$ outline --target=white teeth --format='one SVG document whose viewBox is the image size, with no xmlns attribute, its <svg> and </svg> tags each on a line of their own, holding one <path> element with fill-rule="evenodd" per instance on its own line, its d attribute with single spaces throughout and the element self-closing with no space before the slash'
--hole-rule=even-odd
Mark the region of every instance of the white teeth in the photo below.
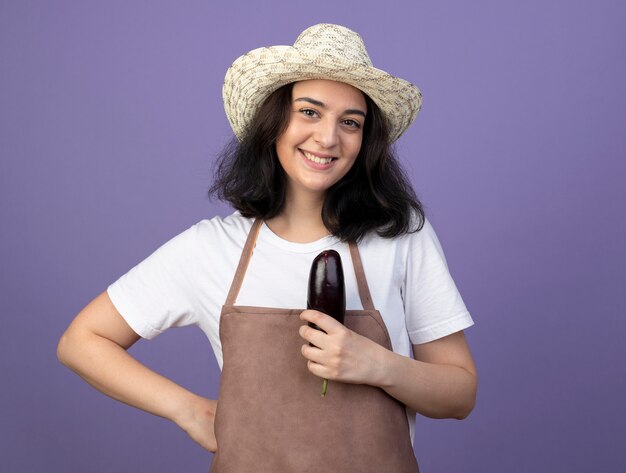
<svg viewBox="0 0 626 473">
<path fill-rule="evenodd" d="M 331 162 L 333 158 L 322 158 L 315 156 L 312 154 L 305 151 L 302 151 L 304 155 L 307 159 L 317 163 L 320 164 L 327 164 Z"/>
</svg>

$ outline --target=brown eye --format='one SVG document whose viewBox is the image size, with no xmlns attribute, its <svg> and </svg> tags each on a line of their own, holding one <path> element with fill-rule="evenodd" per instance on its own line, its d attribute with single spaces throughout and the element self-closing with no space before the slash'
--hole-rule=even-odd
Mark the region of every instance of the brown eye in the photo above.
<svg viewBox="0 0 626 473">
<path fill-rule="evenodd" d="M 352 128 L 360 128 L 360 123 L 354 120 L 350 119 L 347 119 L 343 121 L 344 124 Z"/>
<path fill-rule="evenodd" d="M 308 117 L 315 117 L 317 114 L 314 110 L 310 109 L 301 109 L 298 111 Z"/>
</svg>

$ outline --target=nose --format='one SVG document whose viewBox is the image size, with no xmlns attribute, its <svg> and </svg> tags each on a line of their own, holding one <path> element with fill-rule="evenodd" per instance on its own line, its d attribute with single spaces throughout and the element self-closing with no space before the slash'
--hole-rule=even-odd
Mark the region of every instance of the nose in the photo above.
<svg viewBox="0 0 626 473">
<path fill-rule="evenodd" d="M 320 120 L 317 125 L 314 135 L 314 139 L 321 147 L 326 148 L 332 148 L 337 144 L 338 140 L 338 133 L 337 124 L 332 120 Z"/>
</svg>

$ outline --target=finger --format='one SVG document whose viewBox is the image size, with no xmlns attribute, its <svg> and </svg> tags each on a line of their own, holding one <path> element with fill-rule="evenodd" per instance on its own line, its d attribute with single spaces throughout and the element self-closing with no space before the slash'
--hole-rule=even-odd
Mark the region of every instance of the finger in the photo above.
<svg viewBox="0 0 626 473">
<path fill-rule="evenodd" d="M 309 322 L 313 323 L 329 334 L 335 332 L 344 328 L 344 326 L 332 317 L 328 315 L 318 311 L 312 310 L 305 310 L 300 314 L 300 318 Z"/>
<path fill-rule="evenodd" d="M 317 376 L 324 379 L 330 379 L 329 376 L 327 368 L 324 365 L 320 364 L 314 362 L 309 360 L 307 363 L 307 367 L 310 372 L 316 376 Z"/>
<path fill-rule="evenodd" d="M 302 325 L 299 329 L 299 333 L 301 337 L 309 342 L 316 347 L 322 349 L 326 348 L 328 344 L 328 335 L 321 331 L 311 327 L 307 325 Z"/>
<path fill-rule="evenodd" d="M 323 351 L 316 347 L 309 346 L 308 344 L 304 344 L 301 348 L 301 352 L 306 359 L 315 363 L 323 365 L 325 360 Z"/>
</svg>

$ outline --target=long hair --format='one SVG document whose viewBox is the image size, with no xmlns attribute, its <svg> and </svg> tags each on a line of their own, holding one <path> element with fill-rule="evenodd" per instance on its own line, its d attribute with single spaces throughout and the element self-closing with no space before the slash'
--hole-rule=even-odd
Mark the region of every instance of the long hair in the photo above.
<svg viewBox="0 0 626 473">
<path fill-rule="evenodd" d="M 359 241 L 368 231 L 376 231 L 381 237 L 390 238 L 406 233 L 418 231 L 423 227 L 425 217 L 423 207 L 414 192 L 390 145 L 387 123 L 381 111 L 369 97 L 365 95 L 368 112 L 365 120 L 361 148 L 353 166 L 343 178 L 328 189 L 322 211 L 322 219 L 327 229 L 343 241 Z M 214 182 L 208 193 L 228 202 L 245 217 L 268 219 L 280 213 L 284 205 L 286 190 L 286 176 L 278 160 L 275 145 L 278 138 L 285 130 L 289 122 L 293 84 L 288 84 L 278 89 L 266 99 L 241 142 L 235 138 L 223 149 L 218 158 Z"/>
</svg>

